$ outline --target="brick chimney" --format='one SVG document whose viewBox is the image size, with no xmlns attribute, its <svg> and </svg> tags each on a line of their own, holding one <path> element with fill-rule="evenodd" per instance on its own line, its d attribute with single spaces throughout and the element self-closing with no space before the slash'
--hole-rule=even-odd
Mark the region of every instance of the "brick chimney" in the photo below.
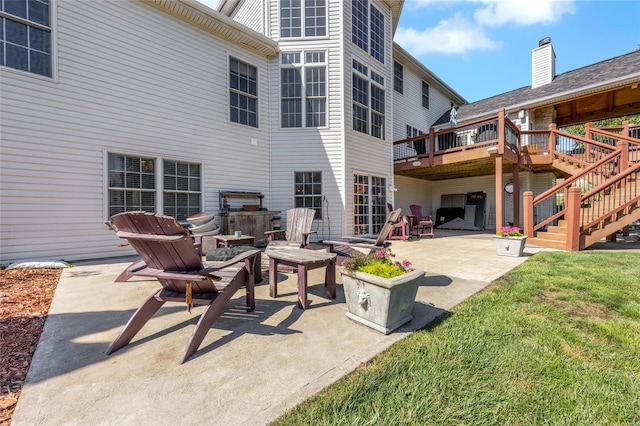
<svg viewBox="0 0 640 426">
<path fill-rule="evenodd" d="M 545 37 L 539 41 L 539 47 L 532 50 L 532 89 L 550 83 L 555 77 L 555 62 L 556 56 L 551 41 L 551 37 Z"/>
</svg>

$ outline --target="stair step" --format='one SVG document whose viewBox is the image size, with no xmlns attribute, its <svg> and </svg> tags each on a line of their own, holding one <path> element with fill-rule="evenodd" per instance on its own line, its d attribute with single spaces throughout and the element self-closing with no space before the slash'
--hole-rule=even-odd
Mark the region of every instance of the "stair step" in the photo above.
<svg viewBox="0 0 640 426">
<path fill-rule="evenodd" d="M 565 226 L 558 225 L 560 226 L 557 226 L 551 225 L 547 227 L 547 232 L 559 234 L 565 234 L 565 236 L 567 232 L 567 228 L 566 224 L 562 224 Z"/>
<path fill-rule="evenodd" d="M 536 238 L 545 239 L 545 240 L 562 241 L 566 241 L 567 237 L 566 232 L 564 233 L 549 232 L 539 231 L 536 236 Z"/>
<path fill-rule="evenodd" d="M 566 250 L 566 242 L 562 241 L 549 240 L 547 239 L 536 237 L 531 238 L 527 238 L 527 244 L 531 244 L 549 248 L 561 250 Z"/>
</svg>

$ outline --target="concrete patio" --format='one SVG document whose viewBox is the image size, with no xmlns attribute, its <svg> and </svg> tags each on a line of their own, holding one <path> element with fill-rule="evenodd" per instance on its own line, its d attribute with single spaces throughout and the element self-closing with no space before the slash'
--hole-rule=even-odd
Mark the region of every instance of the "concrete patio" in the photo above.
<svg viewBox="0 0 640 426">
<path fill-rule="evenodd" d="M 436 238 L 392 243 L 396 259 L 408 259 L 418 268 L 426 271 L 413 312 L 414 319 L 391 335 L 384 335 L 348 319 L 339 273 L 337 299 L 329 300 L 325 295 L 323 268 L 309 273 L 309 309 L 303 311 L 296 307 L 296 275 L 279 273 L 279 298 L 269 298 L 268 273 L 256 288 L 256 311 L 249 313 L 242 310 L 243 292 L 238 292 L 227 310 L 208 333 L 198 351 L 186 364 L 178 365 L 178 359 L 188 340 L 202 308 L 196 308 L 190 315 L 183 304 L 166 304 L 128 346 L 109 356 L 104 353 L 135 310 L 158 286 L 156 281 L 136 278 L 126 283 L 113 283 L 114 279 L 133 258 L 120 258 L 107 261 L 78 263 L 76 267 L 64 270 L 12 422 L 13 426 L 30 425 L 164 425 L 173 424 L 262 425 L 274 420 L 297 404 L 333 383 L 390 346 L 472 295 L 525 260 L 540 248 L 527 247 L 524 257 L 499 257 L 495 253 L 491 234 L 454 231 L 436 231 Z"/>
</svg>

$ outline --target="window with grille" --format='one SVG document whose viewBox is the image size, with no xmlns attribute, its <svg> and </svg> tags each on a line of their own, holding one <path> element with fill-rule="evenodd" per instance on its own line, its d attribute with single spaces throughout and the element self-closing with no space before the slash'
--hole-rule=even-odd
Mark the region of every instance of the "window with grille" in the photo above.
<svg viewBox="0 0 640 426">
<path fill-rule="evenodd" d="M 357 61 L 353 59 L 353 75 L 352 79 L 353 91 L 352 97 L 353 101 L 353 130 L 363 133 L 368 134 L 380 139 L 385 139 L 385 84 L 384 77 Z"/>
<path fill-rule="evenodd" d="M 164 209 L 163 213 L 181 220 L 202 211 L 201 206 L 201 165 L 196 163 L 191 163 L 169 160 L 164 160 L 164 177 L 163 181 L 164 185 L 163 202 Z"/>
<path fill-rule="evenodd" d="M 307 51 L 305 52 L 293 52 L 283 53 L 281 57 L 281 124 L 282 128 L 301 127 L 322 127 L 327 125 L 326 110 L 327 99 L 326 74 L 326 51 Z"/>
<path fill-rule="evenodd" d="M 281 0 L 280 5 L 280 34 L 282 38 L 309 37 L 317 37 L 326 36 L 327 14 L 326 0 Z"/>
<path fill-rule="evenodd" d="M 123 212 L 140 210 L 165 214 L 181 220 L 202 211 L 201 199 L 202 195 L 202 168 L 201 164 L 166 159 L 161 161 L 155 158 L 109 153 L 108 158 L 108 212 L 109 216 Z M 158 184 L 158 177 L 160 173 L 157 166 L 158 161 L 162 162 L 162 178 Z M 162 210 L 158 205 L 158 196 L 162 193 Z M 156 187 L 161 184 L 161 188 Z"/>
<path fill-rule="evenodd" d="M 322 190 L 322 172 L 316 171 L 311 172 L 294 172 L 294 190 L 295 208 L 305 208 L 314 209 L 316 212 L 315 219 L 322 219 L 322 199 L 323 195 Z"/>
<path fill-rule="evenodd" d="M 382 63 L 385 61 L 385 16 L 367 0 L 352 0 L 352 42 L 363 50 Z"/>
<path fill-rule="evenodd" d="M 394 90 L 402 94 L 403 92 L 403 66 L 399 63 L 395 61 L 394 62 Z"/>
<path fill-rule="evenodd" d="M 422 106 L 427 109 L 429 109 L 429 86 L 427 83 L 423 81 L 422 84 Z"/>
<path fill-rule="evenodd" d="M 229 58 L 229 75 L 230 121 L 254 127 L 258 127 L 258 106 L 257 67 L 234 58 Z"/>
<path fill-rule="evenodd" d="M 353 222 L 354 226 L 353 235 L 374 235 L 380 232 L 386 221 L 387 214 L 386 201 L 386 178 L 382 177 L 354 174 L 353 188 L 354 192 L 354 202 L 353 206 L 354 212 Z"/>
<path fill-rule="evenodd" d="M 0 65 L 48 77 L 52 77 L 52 41 L 50 0 L 0 0 Z"/>
</svg>

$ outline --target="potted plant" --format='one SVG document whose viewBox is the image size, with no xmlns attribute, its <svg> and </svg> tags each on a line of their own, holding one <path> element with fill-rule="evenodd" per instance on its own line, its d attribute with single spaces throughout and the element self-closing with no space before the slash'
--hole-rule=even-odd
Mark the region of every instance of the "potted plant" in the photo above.
<svg viewBox="0 0 640 426">
<path fill-rule="evenodd" d="M 523 253 L 527 237 L 522 234 L 520 228 L 511 226 L 502 226 L 496 233 L 494 237 L 494 243 L 497 255 L 518 257 L 523 255 Z"/>
<path fill-rule="evenodd" d="M 411 264 L 407 261 L 398 262 L 393 260 L 394 256 L 389 248 L 382 250 L 365 255 L 360 253 L 353 254 L 343 262 L 341 271 L 346 302 L 348 308 L 347 317 L 385 334 L 390 333 L 413 318 L 411 314 L 418 288 L 425 271 L 410 268 Z"/>
</svg>

